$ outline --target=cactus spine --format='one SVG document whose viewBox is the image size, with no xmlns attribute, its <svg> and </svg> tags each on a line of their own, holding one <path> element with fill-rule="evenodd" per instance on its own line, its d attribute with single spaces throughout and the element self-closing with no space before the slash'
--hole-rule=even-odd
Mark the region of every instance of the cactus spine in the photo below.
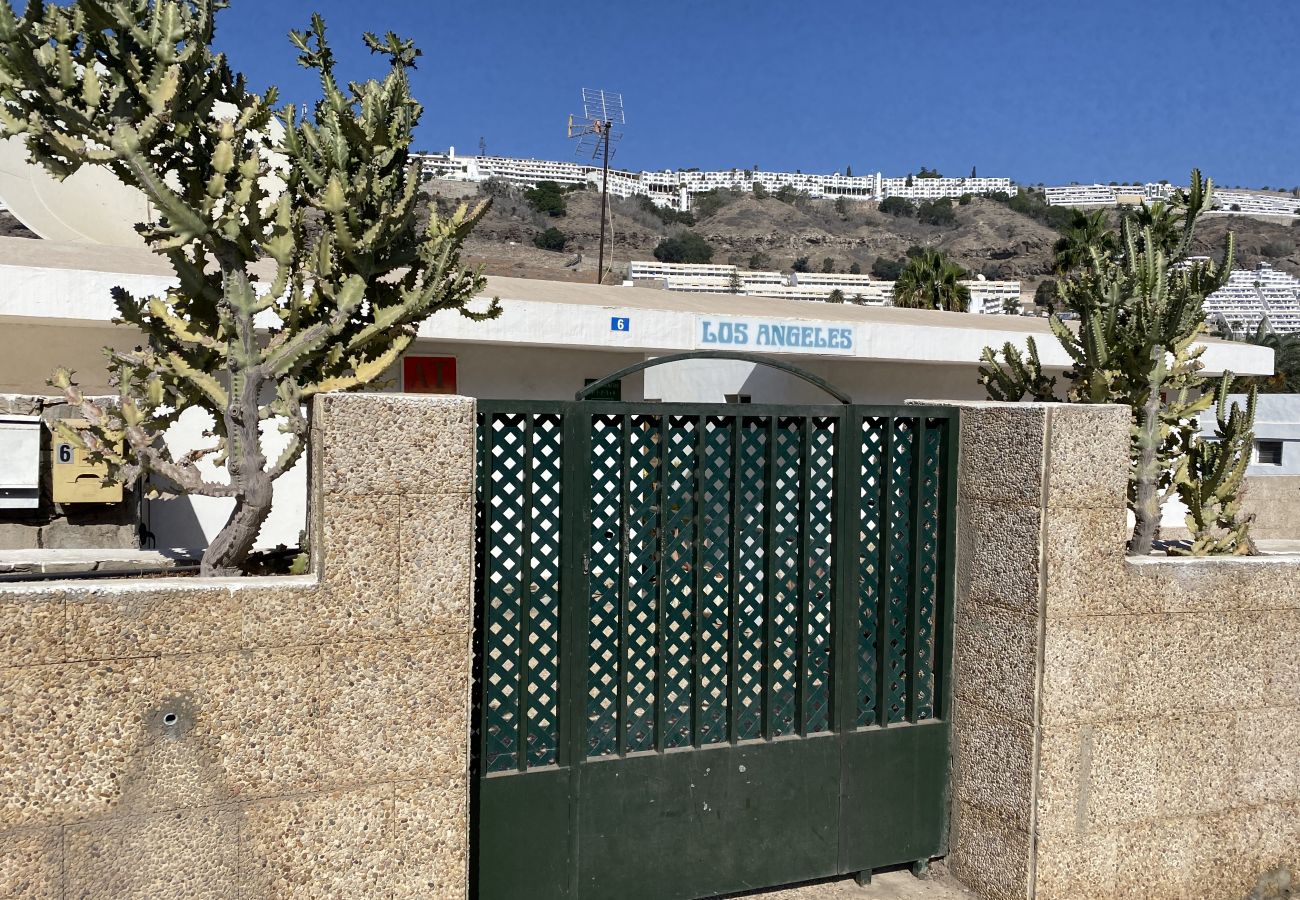
<svg viewBox="0 0 1300 900">
<path fill-rule="evenodd" d="M 1063 307 L 1077 316 L 1077 327 L 1053 313 L 1050 328 L 1073 362 L 1065 373 L 1067 402 L 1126 404 L 1132 411 L 1129 505 L 1137 521 L 1128 548 L 1132 555 L 1148 554 L 1157 535 L 1163 504 L 1178 491 L 1174 475 L 1182 471 L 1195 480 L 1207 469 L 1188 470 L 1184 463 L 1199 444 L 1197 416 L 1212 403 L 1196 342 L 1205 330 L 1203 304 L 1205 297 L 1223 285 L 1231 272 L 1235 241 L 1230 233 L 1222 261 L 1188 258 L 1197 219 L 1211 204 L 1213 184 L 1193 169 L 1188 190 L 1178 190 L 1170 202 L 1145 205 L 1122 221 L 1118 242 L 1105 233 L 1089 249 L 1083 267 L 1065 273 L 1057 285 Z M 994 400 L 1053 399 L 1053 380 L 1044 377 L 1033 345 L 1027 361 L 1012 346 L 985 350 L 979 378 Z M 1193 552 L 1218 552 L 1222 544 L 1196 541 Z"/>
<path fill-rule="evenodd" d="M 339 86 L 322 19 L 290 35 L 302 65 L 317 72 L 322 97 L 310 111 L 279 106 L 274 87 L 258 95 L 212 48 L 216 14 L 227 0 L 76 0 L 65 6 L 30 1 L 21 17 L 0 0 L 0 129 L 23 137 L 31 157 L 60 179 L 87 165 L 101 166 L 144 193 L 159 213 L 159 221 L 136 226 L 149 246 L 171 263 L 178 285 L 157 297 L 136 297 L 119 288 L 112 292 L 121 320 L 144 332 L 145 345 L 130 351 L 106 351 L 119 398 L 113 406 L 87 402 L 66 370 L 52 379 L 82 410 L 91 427 L 75 437 L 129 483 L 147 473 L 182 492 L 235 499 L 233 515 L 203 556 L 205 574 L 237 574 L 270 509 L 272 483 L 301 457 L 308 431 L 302 405 L 317 393 L 370 384 L 393 364 L 414 338 L 419 322 L 440 309 L 454 309 L 473 319 L 497 315 L 496 301 L 477 313 L 466 305 L 484 286 L 483 278 L 460 264 L 462 242 L 486 210 L 485 206 L 416 224 L 419 172 L 408 148 L 423 108 L 411 97 L 408 74 L 420 52 L 394 34 L 363 36 L 369 50 L 388 59 L 384 78 Z M 211 415 L 211 446 L 175 458 L 157 438 L 181 413 L 194 407 Z M 269 423 L 283 433 L 284 450 L 268 460 L 262 430 Z M 224 466 L 229 479 L 208 480 L 198 466 L 202 460 Z"/>
</svg>

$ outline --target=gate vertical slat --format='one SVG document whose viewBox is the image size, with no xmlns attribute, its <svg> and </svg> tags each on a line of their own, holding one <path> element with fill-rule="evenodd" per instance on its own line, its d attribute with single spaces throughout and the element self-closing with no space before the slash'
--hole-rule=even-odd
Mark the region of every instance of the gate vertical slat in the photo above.
<svg viewBox="0 0 1300 900">
<path fill-rule="evenodd" d="M 777 426 L 776 415 L 769 415 L 767 419 L 767 477 L 766 482 L 767 496 L 763 503 L 764 526 L 763 531 L 763 566 L 768 571 L 763 580 L 763 601 L 759 607 L 762 611 L 763 625 L 763 725 L 761 729 L 762 736 L 771 739 L 776 687 L 775 672 L 776 652 L 776 617 L 774 613 L 776 606 L 776 434 Z"/>
<path fill-rule="evenodd" d="M 529 685 L 528 676 L 531 665 L 531 623 L 532 569 L 534 416 L 525 413 L 523 469 L 524 483 L 521 514 L 523 526 L 521 534 L 520 575 L 521 590 L 519 607 L 520 631 L 518 678 L 517 767 L 520 773 L 528 769 L 528 703 Z"/>
<path fill-rule="evenodd" d="M 630 675 L 630 632 L 628 587 L 630 583 L 629 552 L 632 530 L 629 507 L 632 479 L 631 439 L 631 416 L 624 415 L 618 417 L 621 427 L 620 501 L 621 507 L 620 526 L 620 583 L 618 591 L 619 609 L 616 619 L 618 627 L 619 662 L 617 672 L 616 752 L 620 757 L 627 753 L 627 682 Z"/>
<path fill-rule="evenodd" d="M 731 451 L 731 495 L 730 499 L 731 517 L 730 559 L 728 609 L 727 706 L 727 740 L 733 745 L 737 743 L 739 730 L 738 685 L 740 671 L 739 650 L 740 564 L 742 508 L 741 503 L 741 444 L 744 416 L 738 413 L 732 418 Z"/>
<path fill-rule="evenodd" d="M 955 570 L 956 554 L 956 508 L 958 477 L 957 464 L 960 427 L 960 413 L 954 413 L 957 417 L 944 420 L 945 433 L 941 465 L 943 492 L 939 508 L 944 519 L 944 526 L 941 530 L 940 561 L 936 574 L 941 580 L 937 586 L 936 617 L 936 643 L 942 648 L 936 652 L 935 667 L 935 718 L 951 720 L 954 623 Z"/>
<path fill-rule="evenodd" d="M 909 722 L 917 721 L 917 703 L 921 688 L 921 674 L 919 613 L 923 595 L 925 503 L 924 481 L 926 448 L 926 419 L 918 414 L 912 432 L 913 452 L 911 482 L 912 521 L 910 522 L 912 559 L 907 617 L 906 686 L 905 719 Z"/>
<path fill-rule="evenodd" d="M 892 487 L 894 471 L 893 460 L 895 436 L 894 419 L 886 415 L 884 419 L 885 440 L 878 486 L 880 493 L 880 563 L 877 570 L 876 617 L 876 702 L 877 724 L 883 726 L 888 724 L 889 631 L 889 608 L 891 600 L 892 512 Z"/>
<path fill-rule="evenodd" d="M 808 560 L 811 553 L 810 503 L 811 491 L 811 470 L 812 464 L 809 443 L 810 416 L 802 416 L 800 420 L 800 439 L 798 540 L 800 549 L 797 568 L 798 578 L 798 588 L 796 592 L 796 656 L 798 671 L 796 690 L 795 720 L 797 733 L 802 737 L 807 737 L 807 696 L 809 624 L 811 601 L 809 582 Z"/>
<path fill-rule="evenodd" d="M 669 413 L 664 413 L 659 418 L 659 552 L 655 607 L 656 614 L 655 697 L 655 750 L 662 752 L 666 745 L 666 711 L 664 706 L 666 669 L 665 662 L 665 616 L 669 535 L 671 524 L 668 495 L 669 468 L 668 449 Z"/>
<path fill-rule="evenodd" d="M 860 559 L 864 549 L 861 542 L 863 529 L 861 503 L 863 468 L 862 458 L 863 420 L 860 411 L 849 409 L 841 421 L 836 438 L 836 462 L 832 475 L 833 508 L 835 512 L 831 580 L 836 593 L 832 609 L 830 646 L 832 651 L 828 717 L 830 730 L 838 732 L 850 730 L 856 725 L 858 696 L 858 641 L 862 639 L 858 632 L 859 605 L 861 601 L 860 578 Z"/>
<path fill-rule="evenodd" d="M 691 635 L 692 658 L 691 663 L 691 686 L 689 724 L 691 736 L 690 745 L 696 748 L 700 748 L 704 720 L 701 666 L 702 657 L 701 652 L 704 584 L 705 542 L 707 535 L 705 527 L 706 512 L 703 501 L 703 478 L 707 456 L 706 435 L 707 417 L 702 414 L 696 418 L 696 450 L 693 471 L 693 515 L 692 544 L 693 576 Z"/>
<path fill-rule="evenodd" d="M 561 658 L 561 744 L 558 764 L 563 767 L 573 766 L 585 758 L 590 604 L 590 588 L 586 570 L 590 538 L 589 513 L 591 416 L 583 410 L 571 409 L 564 414 L 564 446 L 570 459 L 587 462 L 577 465 L 567 464 L 563 467 L 562 498 L 570 498 L 570 502 L 562 502 L 561 556 L 564 566 L 561 582 L 572 586 L 561 593 L 561 639 L 564 643 Z"/>
</svg>

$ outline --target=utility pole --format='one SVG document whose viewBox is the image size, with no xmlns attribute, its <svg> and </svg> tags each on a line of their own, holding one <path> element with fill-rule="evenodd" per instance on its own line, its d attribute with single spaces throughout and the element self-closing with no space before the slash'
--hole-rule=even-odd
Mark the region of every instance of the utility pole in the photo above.
<svg viewBox="0 0 1300 900">
<path fill-rule="evenodd" d="M 591 160 L 601 155 L 601 200 L 597 284 L 603 283 L 607 234 L 607 221 L 609 217 L 608 192 L 609 164 L 611 153 L 611 143 L 620 139 L 622 135 L 613 131 L 614 127 L 625 125 L 622 94 L 583 88 L 583 110 L 582 117 L 569 115 L 568 137 L 579 139 L 577 150 L 578 155 L 590 154 Z"/>
<path fill-rule="evenodd" d="M 608 185 L 610 144 L 609 137 L 610 121 L 605 121 L 602 125 L 603 137 L 603 164 L 600 232 L 597 276 L 596 281 L 597 285 L 603 283 L 606 237 L 606 229 L 608 214 Z"/>
</svg>

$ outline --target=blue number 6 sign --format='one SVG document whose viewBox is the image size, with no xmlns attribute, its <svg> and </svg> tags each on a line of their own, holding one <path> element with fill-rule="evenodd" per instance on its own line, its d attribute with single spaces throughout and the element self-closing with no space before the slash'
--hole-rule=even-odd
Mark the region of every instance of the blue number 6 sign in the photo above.
<svg viewBox="0 0 1300 900">
<path fill-rule="evenodd" d="M 611 331 L 620 332 L 626 332 L 630 331 L 630 318 L 624 317 L 611 317 L 610 324 Z"/>
</svg>

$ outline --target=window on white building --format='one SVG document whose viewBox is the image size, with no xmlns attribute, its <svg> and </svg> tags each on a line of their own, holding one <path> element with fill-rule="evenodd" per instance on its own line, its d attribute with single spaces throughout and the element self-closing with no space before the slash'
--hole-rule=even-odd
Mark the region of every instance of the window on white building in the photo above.
<svg viewBox="0 0 1300 900">
<path fill-rule="evenodd" d="M 1283 459 L 1283 442 L 1279 440 L 1256 440 L 1255 445 L 1256 464 L 1278 466 L 1282 465 Z"/>
</svg>

